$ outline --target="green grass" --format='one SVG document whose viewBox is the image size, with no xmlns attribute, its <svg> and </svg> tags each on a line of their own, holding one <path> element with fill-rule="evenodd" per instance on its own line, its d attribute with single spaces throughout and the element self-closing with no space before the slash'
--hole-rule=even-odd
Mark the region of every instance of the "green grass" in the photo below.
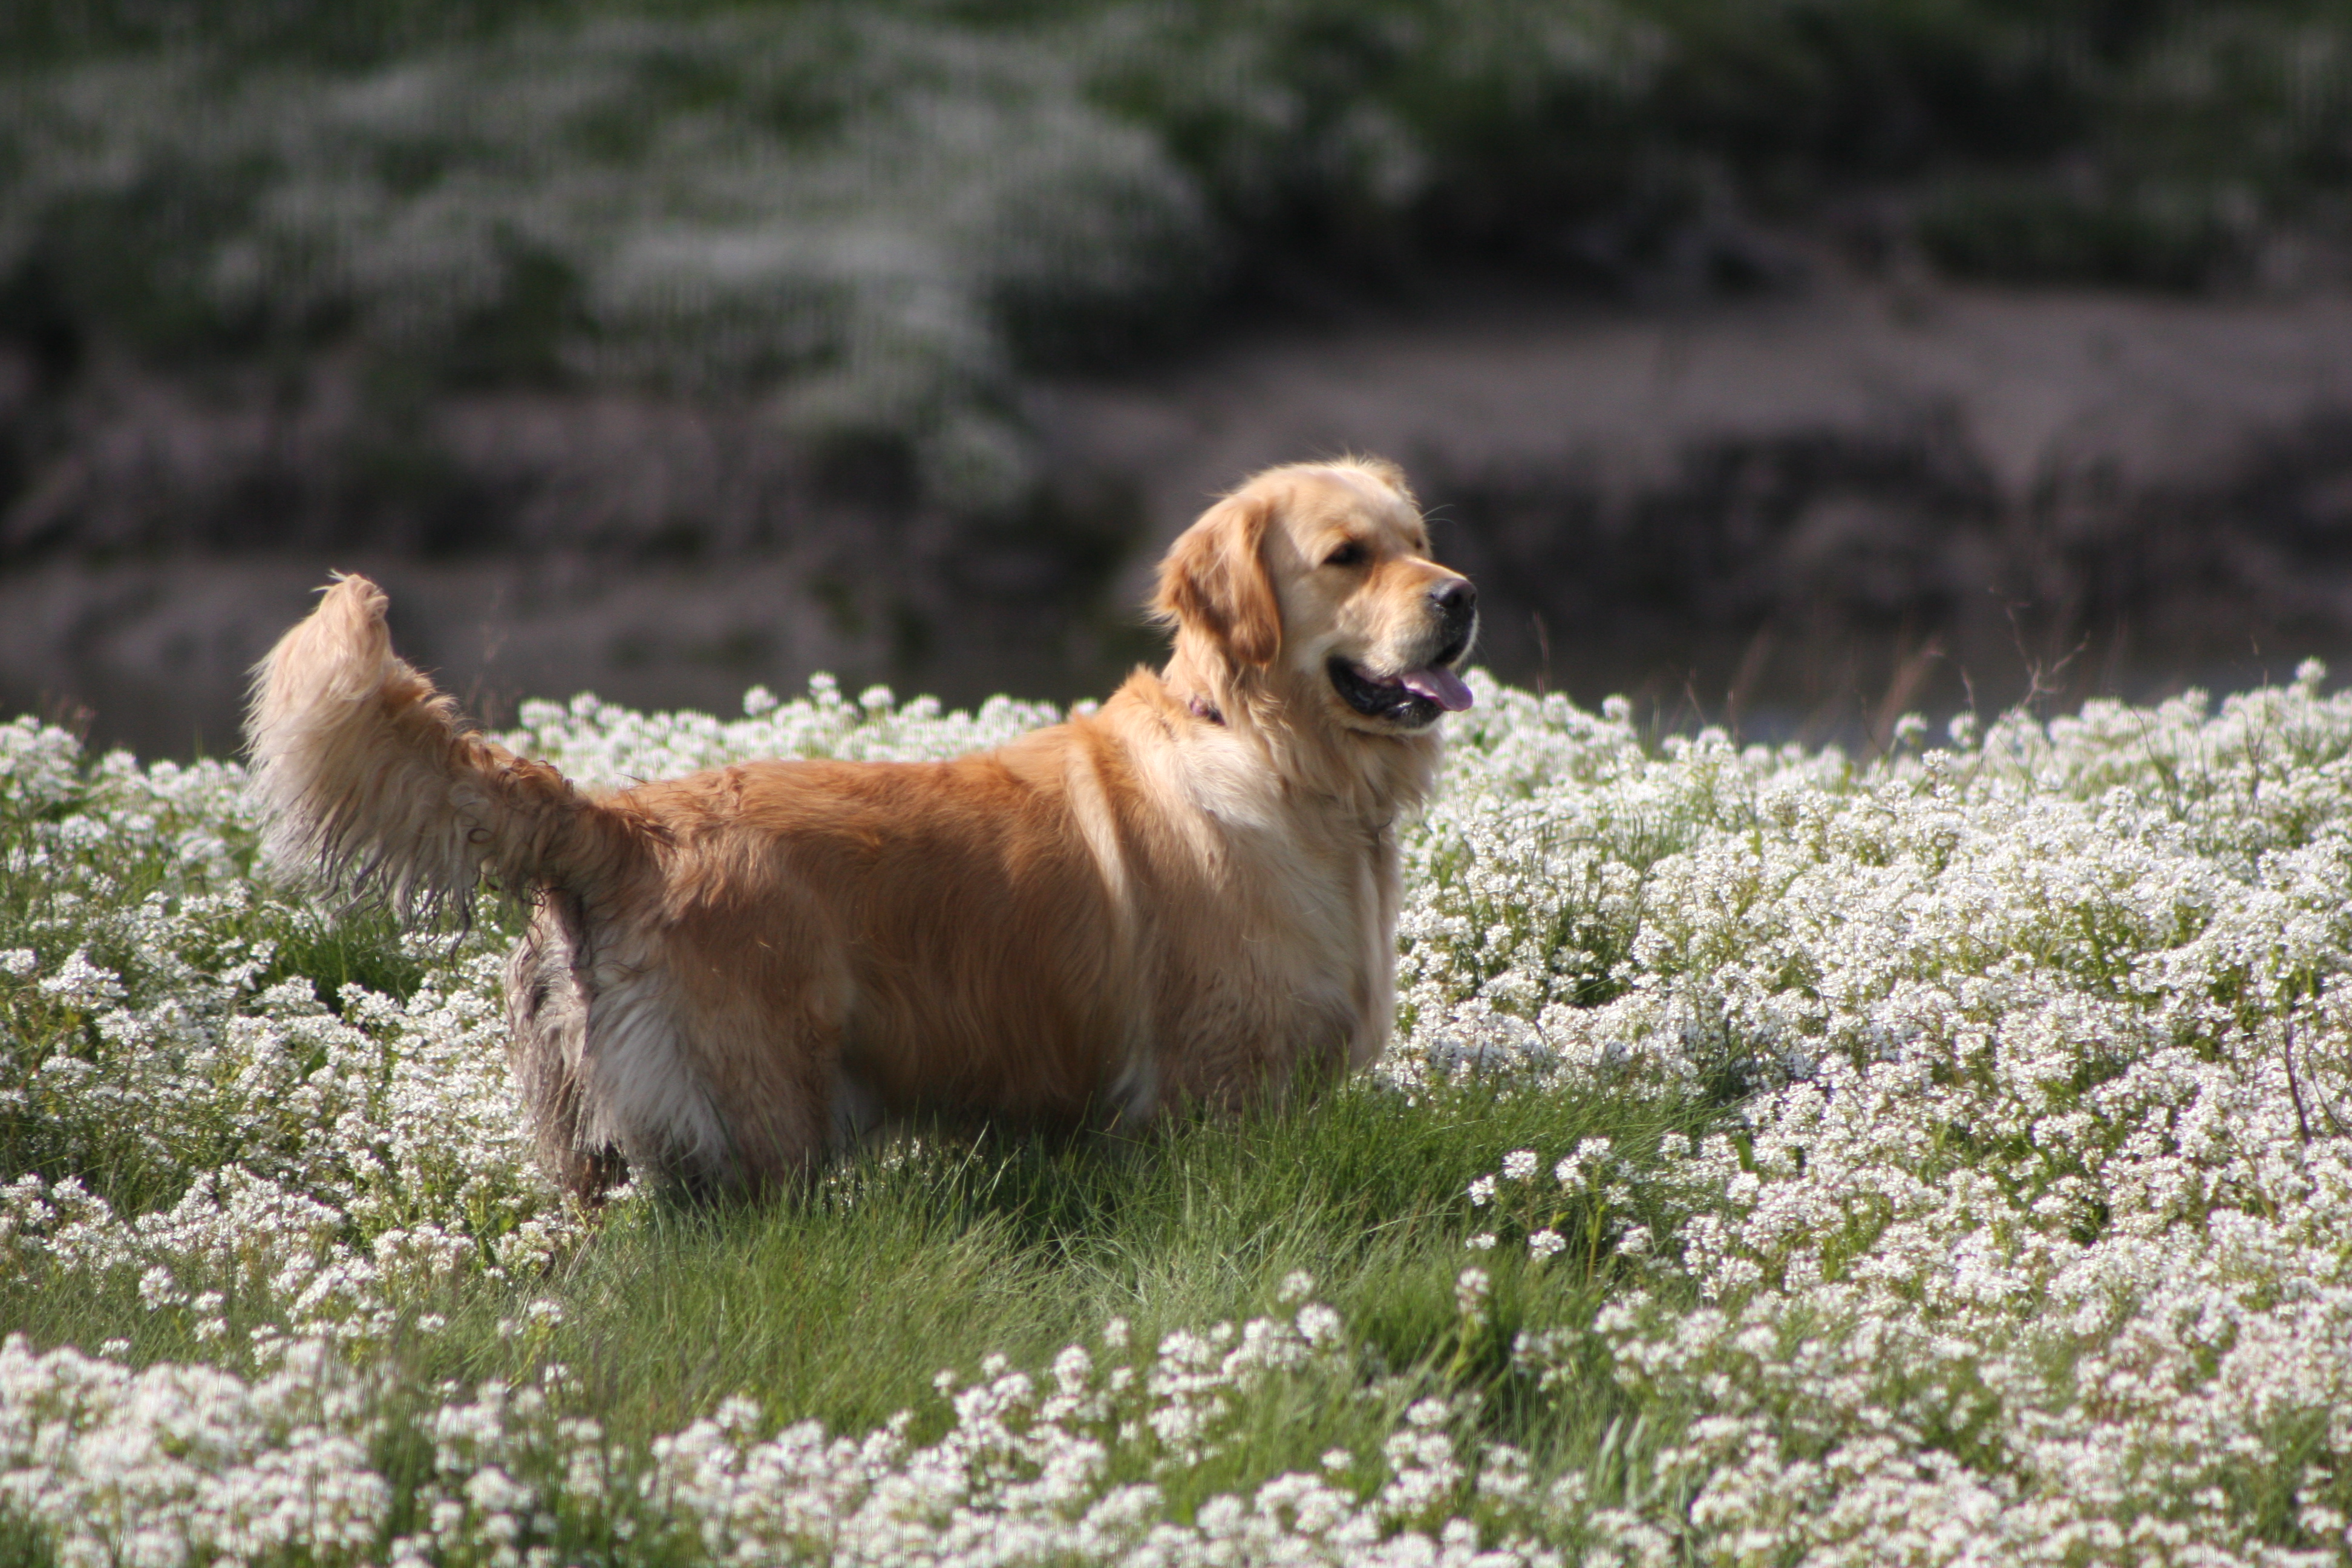
<svg viewBox="0 0 2352 1568">
<path fill-rule="evenodd" d="M 374 917 L 333 918 L 249 877 L 248 802 L 233 774 L 83 758 L 36 724 L 0 728 L 0 1559 L 100 1561 L 138 1530 L 177 1531 L 232 1561 L 493 1563 L 504 1540 L 580 1563 L 700 1563 L 745 1541 L 779 1555 L 869 1557 L 895 1539 L 1075 1542 L 1107 1510 L 1118 1546 L 1216 1562 L 1243 1524 L 1286 1552 L 1314 1532 L 1273 1514 L 1315 1496 L 1370 1545 L 1421 1552 L 1442 1531 L 1499 1552 L 1907 1561 L 1930 1535 L 1991 1560 L 2053 1563 L 2091 1532 L 2266 1556 L 2333 1551 L 2352 1511 L 2341 1420 L 2352 1378 L 2342 1327 L 2352 1181 L 2352 935 L 2342 896 L 2352 858 L 2352 698 L 2323 695 L 2315 663 L 2290 688 L 2038 721 L 2012 713 L 1948 749 L 1871 762 L 1680 736 L 1647 750 L 1622 705 L 1601 716 L 1483 686 L 1408 861 L 1400 984 L 1415 1015 L 1381 1067 L 1313 1099 L 1109 1138 L 918 1131 L 840 1160 L 804 1193 L 712 1206 L 634 1192 L 583 1224 L 531 1173 L 501 1060 L 496 931 L 420 942 Z M 935 749 L 1021 720 L 848 710 L 830 689 L 741 721 L 540 711 L 541 749 L 586 778 L 766 754 Z M 215 1505 L 291 1477 L 349 1505 L 292 1515 L 284 1550 L 248 1544 Z"/>
<path fill-rule="evenodd" d="M 26 752 L 0 810 L 0 858 L 48 869 L 0 886 L 0 1032 L 14 1092 L 0 1107 L 0 1173 L 78 1184 L 124 1220 L 152 1223 L 208 1182 L 275 1182 L 321 1218 L 254 1216 L 215 1247 L 176 1250 L 163 1293 L 142 1261 L 74 1263 L 71 1245 L 18 1249 L 0 1232 L 0 1331 L 155 1370 L 205 1368 L 266 1380 L 306 1329 L 302 1256 L 360 1258 L 387 1231 L 423 1224 L 462 1237 L 463 1259 L 442 1275 L 387 1283 L 338 1352 L 367 1368 L 373 1467 L 395 1489 L 394 1535 L 434 1492 L 437 1423 L 469 1390 L 551 1388 L 565 1418 L 593 1420 L 625 1468 L 643 1466 L 655 1442 L 747 1397 L 771 1430 L 805 1420 L 859 1435 L 908 1411 L 915 1441 L 935 1440 L 954 1419 L 936 1377 L 984 1382 L 992 1357 L 1034 1371 L 1123 1319 L 1143 1366 L 1164 1336 L 1293 1311 L 1285 1283 L 1303 1271 L 1348 1325 L 1343 1352 L 1261 1388 L 1206 1460 L 1154 1475 L 1169 1519 L 1345 1451 L 1359 1491 L 1388 1473 L 1382 1448 L 1415 1401 L 1444 1399 L 1465 1436 L 1528 1451 L 1538 1471 L 1622 1469 L 1636 1414 L 1599 1361 L 1580 1382 L 1513 1361 L 1518 1331 L 1587 1324 L 1633 1266 L 1582 1250 L 1531 1266 L 1520 1233 L 1469 1203 L 1468 1185 L 1521 1148 L 1551 1161 L 1590 1137 L 1611 1139 L 1636 1191 L 1666 1137 L 1706 1131 L 1723 1107 L 1642 1087 L 1566 1089 L 1472 1076 L 1408 1090 L 1374 1076 L 1244 1115 L 1176 1119 L 1123 1137 L 917 1129 L 837 1160 L 807 1190 L 760 1204 L 704 1204 L 635 1193 L 535 1260 L 501 1267 L 497 1250 L 520 1218 L 511 1152 L 434 1121 L 464 1100 L 503 1134 L 511 1116 L 493 1096 L 500 1029 L 449 1033 L 435 998 L 484 1000 L 515 913 L 486 900 L 469 933 L 408 934 L 383 910 L 284 896 L 252 879 L 253 840 L 234 779 L 213 771 L 74 761 L 49 733 L 17 725 L 0 739 Z M 626 1509 L 565 1515 L 545 1538 L 592 1561 L 696 1561 L 649 1515 L 626 1550 L 606 1534 Z M 419 1124 L 389 1105 L 415 1052 L 439 1049 L 482 1087 L 434 1103 Z M 79 952 L 109 972 L 102 994 L 45 986 Z M 1493 1278 L 1486 1313 L 1465 1317 L 1455 1292 L 1465 1266 Z M 1509 1232 L 1495 1252 L 1465 1249 L 1481 1227 Z M 1671 1228 L 1636 1196 L 1621 1217 Z M 1670 1426 L 1654 1409 L 1635 1449 Z M 1148 1447 L 1126 1446 L 1118 1464 L 1150 1463 Z"/>
<path fill-rule="evenodd" d="M 404 1305 L 404 1324 L 433 1312 L 448 1323 L 429 1335 L 395 1329 L 385 1350 L 401 1384 L 425 1405 L 446 1381 L 529 1383 L 557 1363 L 579 1378 L 579 1410 L 635 1447 L 748 1394 L 781 1424 L 814 1417 L 834 1431 L 862 1431 L 913 1409 L 919 1436 L 944 1420 L 933 1377 L 950 1369 L 969 1381 L 992 1353 L 1033 1367 L 1121 1317 L 1145 1346 L 1170 1331 L 1278 1312 L 1283 1281 L 1303 1269 L 1360 1339 L 1364 1359 L 1340 1378 L 1292 1390 L 1254 1418 L 1247 1441 L 1184 1479 L 1199 1499 L 1315 1463 L 1333 1447 L 1369 1453 L 1413 1398 L 1475 1394 L 1486 1433 L 1557 1465 L 1588 1460 L 1622 1405 L 1604 1377 L 1571 1397 L 1524 1398 L 1507 1352 L 1520 1325 L 1588 1321 L 1617 1275 L 1574 1254 L 1535 1268 L 1509 1249 L 1473 1256 L 1467 1184 L 1517 1147 L 1559 1150 L 1603 1135 L 1642 1167 L 1663 1134 L 1703 1130 L 1707 1108 L 1589 1094 L 1512 1092 L 1470 1080 L 1412 1101 L 1394 1089 L 1360 1082 L 1290 1108 L 1166 1127 L 1135 1139 L 1037 1140 L 985 1133 L 900 1139 L 843 1162 L 810 1194 L 762 1205 L 694 1205 L 656 1199 L 622 1204 L 578 1249 L 538 1275 L 499 1285 L 475 1279 Z M 239 1302 L 233 1276 L 198 1282 L 227 1295 L 228 1346 L 200 1343 L 184 1314 L 147 1310 L 128 1277 L 89 1293 L 45 1289 L 38 1275 L 0 1279 L 0 1321 L 44 1344 L 128 1342 L 132 1361 L 241 1363 L 236 1346 L 273 1322 Z M 1491 1321 L 1466 1330 L 1454 1296 L 1458 1274 L 1474 1260 L 1495 1277 Z M 563 1314 L 551 1329 L 515 1328 L 527 1303 L 553 1300 Z"/>
<path fill-rule="evenodd" d="M 372 1372 L 373 1466 L 394 1488 L 393 1533 L 419 1529 L 436 1479 L 436 1438 L 454 1392 L 488 1387 L 556 1388 L 556 1415 L 597 1423 L 621 1475 L 638 1474 L 650 1444 L 748 1396 L 764 1431 L 814 1418 L 832 1433 L 869 1433 L 903 1410 L 915 1442 L 936 1441 L 953 1423 L 938 1374 L 983 1382 L 989 1357 L 1042 1369 L 1064 1344 L 1097 1342 L 1111 1319 L 1125 1319 L 1144 1358 L 1165 1333 L 1283 1312 L 1283 1281 L 1303 1269 L 1350 1326 L 1345 1355 L 1265 1386 L 1205 1461 L 1149 1471 L 1129 1447 L 1108 1479 L 1159 1486 L 1159 1517 L 1184 1523 L 1210 1499 L 1249 1492 L 1280 1474 L 1333 1474 L 1328 1456 L 1344 1451 L 1343 1484 L 1369 1490 L 1386 1474 L 1382 1446 L 1416 1401 L 1445 1400 L 1460 1437 L 1520 1447 L 1539 1480 L 1581 1471 L 1598 1501 L 1639 1490 L 1648 1457 L 1680 1428 L 1667 1402 L 1629 1398 L 1595 1353 L 1566 1382 L 1514 1364 L 1518 1331 L 1584 1325 L 1622 1280 L 1571 1256 L 1535 1268 L 1518 1252 L 1465 1253 L 1467 1183 L 1515 1147 L 1564 1148 L 1598 1134 L 1634 1152 L 1709 1121 L 1706 1108 L 1563 1094 L 1508 1093 L 1469 1082 L 1413 1106 L 1394 1090 L 1356 1084 L 1302 1107 L 1163 1129 L 1139 1139 L 929 1138 L 873 1151 L 841 1164 L 814 1194 L 758 1206 L 692 1207 L 658 1200 L 626 1203 L 575 1250 L 541 1274 L 499 1286 L 474 1275 L 448 1291 L 407 1301 Z M 185 1311 L 151 1311 L 120 1272 L 96 1291 L 55 1289 L 22 1274 L 0 1282 L 0 1322 L 40 1343 L 114 1349 L 134 1363 L 245 1364 L 241 1345 L 271 1320 L 242 1304 L 233 1278 L 194 1282 L 225 1290 L 228 1342 L 204 1342 Z M 509 1451 L 508 1466 L 562 1501 L 541 1538 L 572 1562 L 643 1564 L 704 1562 L 701 1542 L 642 1501 L 584 1508 L 551 1458 L 541 1473 Z M 1455 1283 L 1468 1260 L 1492 1272 L 1491 1316 L 1475 1322 L 1457 1310 Z M 551 1329 L 530 1326 L 530 1305 L 552 1300 L 563 1314 Z"/>
</svg>

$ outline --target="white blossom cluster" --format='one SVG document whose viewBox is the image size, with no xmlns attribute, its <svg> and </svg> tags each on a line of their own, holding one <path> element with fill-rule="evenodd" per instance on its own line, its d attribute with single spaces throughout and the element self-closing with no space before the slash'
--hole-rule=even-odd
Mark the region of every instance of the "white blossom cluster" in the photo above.
<svg viewBox="0 0 2352 1568">
<path fill-rule="evenodd" d="M 2214 713 L 2197 693 L 2150 710 L 2094 702 L 2076 718 L 1954 723 L 1952 746 L 1859 766 L 1836 754 L 1739 749 L 1713 731 L 1643 749 L 1621 710 L 1599 719 L 1504 690 L 1456 731 L 1446 793 L 1416 846 L 1416 894 L 1405 930 L 1403 1079 L 1518 1064 L 1540 1082 L 1603 1078 L 1698 1087 L 1733 1104 L 1723 1130 L 1636 1178 L 1612 1174 L 1606 1147 L 1517 1153 L 1466 1191 L 1473 1246 L 1633 1255 L 1596 1326 L 1628 1391 L 1686 1424 L 1654 1458 L 1646 1521 L 1705 1561 L 2338 1563 L 2352 1547 L 2352 700 L 2322 696 L 2311 664 L 2292 686 L 2231 698 Z M 1579 1334 L 1527 1334 L 1520 1358 L 1538 1371 L 1570 1365 Z M 1631 1217 L 1639 1185 L 1678 1223 L 1659 1237 Z M 1654 1246 L 1671 1251 L 1678 1289 L 1661 1284 Z"/>
<path fill-rule="evenodd" d="M 919 697 L 900 705 L 887 686 L 872 686 L 850 702 L 829 674 L 813 676 L 808 697 L 784 702 L 762 686 L 745 693 L 743 719 L 726 721 L 699 712 L 643 713 L 583 694 L 564 704 L 532 700 L 520 704 L 519 731 L 503 738 L 509 745 L 549 762 L 585 787 L 607 788 L 763 758 L 833 758 L 850 761 L 938 761 L 999 745 L 1061 717 L 1051 705 L 994 697 L 975 711 L 943 712 L 936 698 Z"/>
<path fill-rule="evenodd" d="M 1398 1041 L 1378 1079 L 1411 1100 L 1442 1079 L 1486 1078 L 1510 1094 L 1614 1093 L 1714 1113 L 1702 1136 L 1595 1134 L 1459 1173 L 1461 1345 L 1507 1331 L 1507 1382 L 1522 1405 L 1587 1397 L 1596 1365 L 1624 1404 L 1594 1453 L 1564 1466 L 1495 1440 L 1476 1384 L 1438 1399 L 1370 1373 L 1354 1331 L 1297 1281 L 1283 1315 L 1129 1349 L 1119 1328 L 1036 1369 L 992 1362 L 939 1413 L 833 1434 L 738 1401 L 639 1450 L 606 1439 L 559 1366 L 531 1387 L 449 1385 L 424 1416 L 396 1412 L 369 1369 L 382 1338 L 452 1279 L 528 1275 L 578 1227 L 529 1166 L 501 1058 L 494 935 L 352 941 L 331 913 L 251 875 L 252 811 L 237 768 L 83 759 L 68 736 L 26 721 L 0 727 L 1 1282 L 135 1290 L 230 1364 L 130 1364 L 121 1346 L 0 1351 L 0 1528 L 29 1530 L 62 1563 L 552 1562 L 553 1542 L 593 1539 L 724 1561 L 2336 1563 L 2352 1544 L 2352 705 L 2308 666 L 2290 687 L 1953 728 L 1950 745 L 1877 759 L 1737 745 L 1715 731 L 1647 743 L 1622 704 L 1593 713 L 1487 683 L 1453 724 L 1444 790 L 1408 837 Z M 822 684 L 790 703 L 754 691 L 742 721 L 535 704 L 509 741 L 596 784 L 764 755 L 925 758 L 992 743 L 1055 715 L 1002 700 L 969 716 Z M 1313 1378 L 1359 1382 L 1393 1417 L 1378 1452 L 1334 1451 L 1318 1471 L 1201 1489 L 1255 1408 Z M 1597 1317 L 1528 1317 L 1541 1280 L 1600 1280 Z M 430 1438 L 426 1480 L 383 1468 L 397 1422 Z"/>
<path fill-rule="evenodd" d="M 217 763 L 141 768 L 119 752 L 78 772 L 70 736 L 22 721 L 0 728 L 0 871 L 9 889 L 0 954 L 0 1113 L 12 1164 L 0 1193 L 0 1271 L 64 1289 L 131 1278 L 148 1311 L 183 1315 L 200 1342 L 222 1338 L 224 1289 L 272 1305 L 264 1336 L 379 1341 L 404 1298 L 465 1269 L 536 1266 L 572 1225 L 531 1164 L 503 1060 L 499 955 L 480 940 L 392 939 L 418 978 L 405 998 L 350 981 L 329 1007 L 296 963 L 334 939 L 332 911 L 249 876 L 255 826 L 241 769 Z"/>
<path fill-rule="evenodd" d="M 515 28 L 346 70 L 275 60 L 265 69 L 202 46 L 11 78 L 0 111 L 13 176 L 0 190 L 0 273 L 20 266 L 67 212 L 90 215 L 131 279 L 192 313 L 291 330 L 340 315 L 362 346 L 450 361 L 486 319 L 540 318 L 530 351 L 576 375 L 698 386 L 789 386 L 772 410 L 782 429 L 890 431 L 908 437 L 931 494 L 977 489 L 982 511 L 1018 499 L 1032 478 L 1028 434 L 1003 412 L 1016 362 L 1005 310 L 1024 301 L 1126 302 L 1176 288 L 1213 257 L 1213 221 L 1194 180 L 1146 128 L 1098 103 L 1087 78 L 1118 60 L 1125 29 L 1079 26 L 1054 45 L 999 29 L 914 22 L 872 7 L 827 3 L 783 16 L 705 12 Z M 165 184 L 206 209 L 203 221 L 156 222 L 145 192 Z"/>
<path fill-rule="evenodd" d="M 1216 1493 L 1179 1521 L 1166 1506 L 1165 1485 L 1214 1455 L 1275 1384 L 1345 1369 L 1348 1338 L 1336 1310 L 1308 1300 L 1289 1315 L 1171 1334 L 1145 1357 L 1114 1319 L 1094 1346 L 1066 1345 L 1041 1377 L 992 1356 L 969 1388 L 943 1373 L 938 1385 L 950 1419 L 936 1441 L 916 1441 L 911 1411 L 865 1435 L 833 1436 L 811 1421 L 772 1431 L 754 1402 L 735 1398 L 635 1456 L 618 1452 L 595 1420 L 570 1414 L 578 1380 L 556 1363 L 528 1387 L 492 1382 L 451 1396 L 424 1421 L 427 1475 L 398 1530 L 393 1488 L 373 1465 L 391 1421 L 365 1374 L 314 1340 L 289 1355 L 278 1372 L 251 1383 L 205 1366 L 158 1364 L 141 1372 L 68 1348 L 37 1353 L 17 1334 L 0 1343 L 0 1510 L 40 1531 L 62 1563 L 145 1567 L 226 1562 L 553 1564 L 557 1540 L 600 1540 L 616 1551 L 729 1564 L 1118 1562 L 1136 1568 L 1236 1563 L 1398 1564 L 1400 1568 L 1552 1568 L 1565 1560 L 1541 1540 L 1581 1498 L 1576 1487 L 1536 1488 L 1524 1453 L 1502 1444 L 1465 1456 L 1456 1405 L 1430 1397 L 1405 1404 L 1377 1456 L 1327 1453 L 1320 1473 L 1287 1473 L 1249 1491 Z"/>
</svg>

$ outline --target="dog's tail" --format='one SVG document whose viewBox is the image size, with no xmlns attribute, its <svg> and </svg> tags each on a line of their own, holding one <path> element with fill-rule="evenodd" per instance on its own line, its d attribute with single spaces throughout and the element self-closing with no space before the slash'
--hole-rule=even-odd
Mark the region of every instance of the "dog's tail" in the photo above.
<svg viewBox="0 0 2352 1568">
<path fill-rule="evenodd" d="M 314 612 L 287 633 L 256 668 L 246 727 L 253 773 L 267 817 L 266 850 L 282 867 L 314 865 L 358 892 L 381 892 L 403 913 L 430 915 L 447 903 L 466 911 L 485 870 L 514 895 L 540 883 L 571 886 L 607 881 L 646 850 L 640 826 L 625 811 L 592 802 L 548 764 L 525 760 L 460 725 L 453 700 L 393 652 L 385 622 L 386 596 L 363 576 L 341 575 L 331 584 Z"/>
</svg>

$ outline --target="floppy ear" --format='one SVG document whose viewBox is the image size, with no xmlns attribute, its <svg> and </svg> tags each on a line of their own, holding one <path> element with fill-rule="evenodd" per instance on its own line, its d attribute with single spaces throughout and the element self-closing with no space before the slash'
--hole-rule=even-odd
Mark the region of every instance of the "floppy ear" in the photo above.
<svg viewBox="0 0 2352 1568">
<path fill-rule="evenodd" d="M 1265 497 L 1230 497 L 1214 506 L 1178 538 L 1161 563 L 1152 607 L 1158 615 L 1208 635 L 1237 664 L 1263 666 L 1272 663 L 1282 645 L 1279 605 L 1262 553 L 1273 504 Z"/>
</svg>

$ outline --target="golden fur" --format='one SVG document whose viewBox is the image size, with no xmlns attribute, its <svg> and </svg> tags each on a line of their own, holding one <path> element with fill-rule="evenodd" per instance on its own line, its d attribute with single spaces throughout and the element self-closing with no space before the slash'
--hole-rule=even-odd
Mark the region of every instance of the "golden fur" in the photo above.
<svg viewBox="0 0 2352 1568">
<path fill-rule="evenodd" d="M 1374 459 L 1271 469 L 1217 503 L 1175 542 L 1160 567 L 1154 609 L 1175 631 L 1166 668 L 1137 671 L 1100 710 L 989 752 L 940 763 L 756 763 L 594 796 L 459 725 L 453 703 L 390 649 L 383 594 L 362 577 L 341 577 L 257 668 L 247 736 L 276 855 L 386 892 L 404 910 L 468 899 L 485 871 L 533 909 L 509 970 L 510 1054 L 543 1163 L 560 1183 L 591 1198 L 631 1169 L 695 1188 L 760 1188 L 807 1173 L 829 1149 L 887 1117 L 933 1112 L 1067 1122 L 1141 1119 L 1180 1102 L 1223 1104 L 1370 1061 L 1390 1030 L 1398 871 L 1395 822 L 1426 797 L 1438 761 L 1437 713 L 1469 700 L 1454 672 L 1475 627 L 1469 584 L 1430 559 L 1427 532 L 1400 470 Z"/>
</svg>

